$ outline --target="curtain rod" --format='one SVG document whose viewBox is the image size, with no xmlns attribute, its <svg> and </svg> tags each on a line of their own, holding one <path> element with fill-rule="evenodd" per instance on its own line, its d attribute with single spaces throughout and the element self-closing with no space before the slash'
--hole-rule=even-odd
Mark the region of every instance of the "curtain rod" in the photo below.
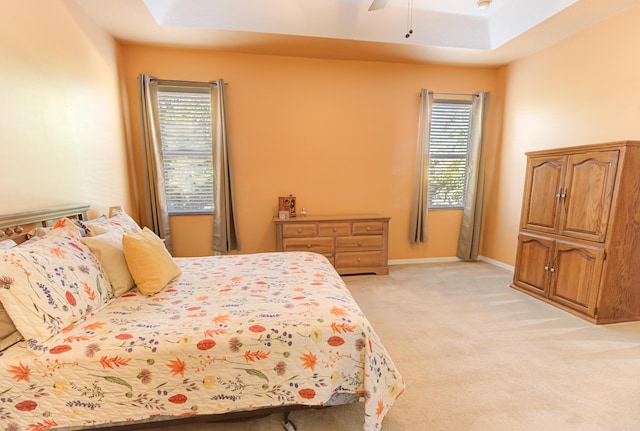
<svg viewBox="0 0 640 431">
<path fill-rule="evenodd" d="M 466 93 L 452 93 L 440 92 L 436 92 L 430 91 L 431 94 L 436 95 L 441 95 L 460 96 L 477 96 L 478 93 L 472 93 L 474 94 Z"/>
<path fill-rule="evenodd" d="M 165 83 L 186 84 L 211 84 L 216 85 L 218 84 L 214 81 L 203 82 L 199 81 L 174 80 L 162 79 L 154 78 L 150 78 L 151 81 L 153 81 Z M 227 81 L 224 85 L 228 85 Z"/>
</svg>

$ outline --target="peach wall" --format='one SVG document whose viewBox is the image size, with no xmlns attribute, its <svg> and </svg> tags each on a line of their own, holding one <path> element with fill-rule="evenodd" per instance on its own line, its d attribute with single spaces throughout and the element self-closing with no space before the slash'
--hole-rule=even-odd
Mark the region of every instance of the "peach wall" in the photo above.
<svg viewBox="0 0 640 431">
<path fill-rule="evenodd" d="M 557 44 L 501 69 L 498 79 L 503 80 L 505 97 L 503 137 L 496 176 L 499 186 L 494 192 L 495 199 L 487 215 L 490 221 L 485 232 L 483 245 L 486 256 L 513 265 L 514 261 L 526 162 L 524 153 L 534 150 L 629 139 L 640 139 L 640 81 L 637 77 L 640 64 L 640 6 L 636 6 Z"/>
<path fill-rule="evenodd" d="M 136 212 L 127 160 L 117 63 L 118 47 L 112 38 L 97 28 L 71 0 L 42 1 L 38 0 L 4 1 L 0 31 L 0 146 L 3 159 L 0 184 L 1 212 L 5 213 L 73 203 L 90 203 L 92 215 L 105 212 L 109 205 L 120 204 Z"/>
<path fill-rule="evenodd" d="M 241 247 L 243 253 L 275 250 L 275 229 L 271 220 L 277 211 L 277 196 L 296 195 L 298 209 L 305 207 L 309 214 L 344 214 L 377 213 L 391 216 L 389 259 L 404 259 L 449 256 L 455 255 L 461 211 L 431 211 L 429 225 L 431 240 L 426 244 L 410 246 L 408 238 L 419 108 L 419 91 L 423 87 L 442 92 L 471 93 L 482 90 L 495 91 L 496 69 L 265 56 L 209 51 L 123 45 L 123 69 L 129 95 L 137 95 L 137 77 L 141 72 L 165 79 L 210 81 L 222 77 L 227 83 Z M 210 254 L 210 217 L 183 218 L 172 220 L 175 255 Z M 131 96 L 129 105 L 137 165 L 140 163 L 140 136 L 137 98 Z"/>
</svg>

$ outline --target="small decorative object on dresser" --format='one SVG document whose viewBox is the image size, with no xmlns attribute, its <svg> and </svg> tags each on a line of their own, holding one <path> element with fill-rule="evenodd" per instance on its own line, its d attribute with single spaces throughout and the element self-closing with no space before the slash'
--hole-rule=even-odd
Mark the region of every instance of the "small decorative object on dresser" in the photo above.
<svg viewBox="0 0 640 431">
<path fill-rule="evenodd" d="M 286 217 L 296 217 L 296 197 L 291 194 L 286 197 L 278 197 L 278 208 L 279 212 L 285 212 L 289 215 Z"/>
<path fill-rule="evenodd" d="M 640 266 L 638 256 L 640 241 L 640 201 L 638 197 L 640 190 L 640 142 L 625 141 L 526 153 L 528 157 L 513 287 L 594 323 L 601 324 L 636 320 L 640 320 Z"/>
<path fill-rule="evenodd" d="M 277 251 L 310 251 L 320 253 L 327 257 L 341 275 L 370 273 L 381 274 L 388 274 L 388 224 L 390 218 L 376 215 L 362 216 L 313 216 L 307 215 L 303 218 L 287 219 L 275 218 L 277 247 Z"/>
</svg>

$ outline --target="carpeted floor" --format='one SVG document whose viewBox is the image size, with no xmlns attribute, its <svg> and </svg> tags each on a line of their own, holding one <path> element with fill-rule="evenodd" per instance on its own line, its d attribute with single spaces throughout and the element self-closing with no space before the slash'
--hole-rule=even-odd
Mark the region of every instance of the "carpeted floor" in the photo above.
<svg viewBox="0 0 640 431">
<path fill-rule="evenodd" d="M 473 263 L 447 263 L 392 266 L 389 276 L 358 275 L 344 277 L 347 285 L 385 344 L 407 385 L 406 393 L 396 402 L 386 419 L 382 431 L 633 431 L 640 430 L 640 322 L 596 326 L 509 288 L 512 273 L 483 262 Z M 290 417 L 299 431 L 360 431 L 363 423 L 363 407 L 357 404 L 320 410 L 292 412 Z M 219 424 L 196 424 L 181 428 L 187 431 L 282 431 L 282 415 L 272 415 L 249 421 Z"/>
</svg>

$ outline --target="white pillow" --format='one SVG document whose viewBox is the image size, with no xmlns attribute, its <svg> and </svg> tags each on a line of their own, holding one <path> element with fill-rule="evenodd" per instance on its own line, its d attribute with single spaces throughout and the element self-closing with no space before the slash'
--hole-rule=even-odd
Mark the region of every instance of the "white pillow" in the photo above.
<svg viewBox="0 0 640 431">
<path fill-rule="evenodd" d="M 122 243 L 123 234 L 117 231 L 112 231 L 94 236 L 82 238 L 81 241 L 91 249 L 104 269 L 111 284 L 113 294 L 117 297 L 129 291 L 135 284 L 127 266 Z"/>
</svg>

